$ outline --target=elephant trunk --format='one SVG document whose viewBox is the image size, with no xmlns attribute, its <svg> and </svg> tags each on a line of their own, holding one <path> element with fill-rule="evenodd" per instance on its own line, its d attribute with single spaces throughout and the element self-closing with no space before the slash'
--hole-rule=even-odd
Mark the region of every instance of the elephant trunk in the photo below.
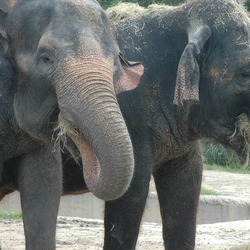
<svg viewBox="0 0 250 250">
<path fill-rule="evenodd" d="M 74 129 L 69 129 L 67 133 L 78 147 L 82 157 L 84 178 L 89 189 L 96 197 L 106 200 L 113 200 L 123 195 L 128 188 L 132 178 L 134 167 L 134 161 L 132 144 L 129 136 L 128 131 L 117 102 L 113 85 L 113 68 L 111 62 L 103 61 L 99 58 L 95 60 L 91 57 L 80 61 L 70 62 L 64 70 L 64 82 L 56 84 L 56 91 L 58 95 L 58 99 L 60 111 L 60 123 L 63 124 L 67 123 L 74 127 Z"/>
</svg>

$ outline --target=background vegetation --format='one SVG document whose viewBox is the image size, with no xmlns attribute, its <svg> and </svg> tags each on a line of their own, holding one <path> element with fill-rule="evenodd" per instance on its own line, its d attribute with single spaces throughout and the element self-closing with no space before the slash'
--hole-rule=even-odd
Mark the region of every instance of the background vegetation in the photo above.
<svg viewBox="0 0 250 250">
<path fill-rule="evenodd" d="M 237 155 L 231 149 L 223 147 L 222 145 L 216 144 L 208 140 L 203 140 L 202 142 L 203 154 L 205 163 L 210 164 L 215 164 L 223 166 L 231 166 L 238 167 Z"/>
<path fill-rule="evenodd" d="M 103 8 L 107 8 L 111 6 L 113 6 L 120 2 L 130 2 L 137 3 L 141 6 L 146 7 L 150 5 L 150 4 L 157 3 L 172 5 L 177 5 L 184 2 L 184 0 L 98 0 L 100 4 L 101 4 Z"/>
<path fill-rule="evenodd" d="M 130 2 L 137 3 L 141 6 L 146 7 L 150 5 L 151 4 L 157 3 L 161 4 L 174 5 L 178 5 L 184 2 L 186 0 L 98 0 L 98 1 L 102 6 L 103 8 L 107 8 L 111 6 L 115 5 L 120 2 Z M 250 11 L 250 0 L 245 0 L 245 1 L 245 5 L 248 11 Z M 240 0 L 240 1 L 244 1 L 244 0 Z"/>
<path fill-rule="evenodd" d="M 20 211 L 15 211 L 0 209 L 0 219 L 21 219 L 22 217 L 22 212 Z M 0 246 L 0 250 L 1 250 L 1 244 Z"/>
<path fill-rule="evenodd" d="M 246 0 L 245 3 L 245 5 L 248 11 L 250 11 L 250 0 Z"/>
</svg>

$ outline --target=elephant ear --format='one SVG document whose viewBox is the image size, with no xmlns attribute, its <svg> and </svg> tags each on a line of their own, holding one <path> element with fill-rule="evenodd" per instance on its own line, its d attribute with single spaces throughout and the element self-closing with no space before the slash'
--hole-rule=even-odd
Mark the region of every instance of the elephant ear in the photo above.
<svg viewBox="0 0 250 250">
<path fill-rule="evenodd" d="M 10 45 L 9 37 L 6 32 L 5 29 L 5 22 L 7 15 L 7 14 L 4 10 L 0 8 L 0 46 L 1 54 L 3 53 L 5 57 L 12 61 L 10 57 L 10 48 L 9 43 Z"/>
<path fill-rule="evenodd" d="M 200 53 L 205 43 L 209 38 L 211 36 L 211 32 L 210 28 L 206 25 L 197 26 L 189 32 L 188 39 L 189 40 L 181 56 L 178 67 L 177 72 L 176 85 L 175 90 L 174 99 L 173 103 L 179 106 L 183 105 L 183 102 L 187 100 L 194 100 L 199 101 L 199 92 L 200 70 L 199 65 L 197 59 L 197 57 Z"/>
<path fill-rule="evenodd" d="M 124 58 L 122 54 L 119 54 L 119 58 L 122 69 L 117 80 L 114 80 L 114 86 L 116 94 L 118 94 L 122 92 L 131 90 L 137 87 L 140 82 L 140 79 L 144 71 L 144 69 L 143 65 L 139 62 L 129 61 Z M 118 76 L 114 77 L 117 78 L 117 77 Z"/>
<path fill-rule="evenodd" d="M 12 9 L 19 3 L 23 0 L 1 0 L 0 3 L 0 9 L 5 10 L 3 11 L 8 12 Z"/>
<path fill-rule="evenodd" d="M 7 38 L 7 36 L 5 30 L 5 26 L 4 28 L 5 21 L 7 14 L 1 7 L 0 10 L 0 43 L 3 43 Z"/>
<path fill-rule="evenodd" d="M 7 14 L 8 13 L 14 8 L 22 1 L 20 0 L 0 0 L 0 40 L 5 39 L 7 39 L 7 36 L 5 30 L 5 22 Z"/>
<path fill-rule="evenodd" d="M 5 26 L 6 20 L 8 14 L 12 9 L 16 7 L 16 6 L 22 0 L 0 0 L 0 45 L 3 46 L 5 54 L 6 55 L 10 54 L 9 53 L 9 38 L 6 32 Z"/>
</svg>

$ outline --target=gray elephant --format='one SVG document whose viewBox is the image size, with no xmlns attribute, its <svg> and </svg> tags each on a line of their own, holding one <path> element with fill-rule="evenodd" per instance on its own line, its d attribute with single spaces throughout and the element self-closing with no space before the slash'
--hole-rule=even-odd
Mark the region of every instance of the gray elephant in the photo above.
<svg viewBox="0 0 250 250">
<path fill-rule="evenodd" d="M 55 236 L 56 220 L 59 202 L 62 191 L 62 161 L 59 141 L 68 136 L 73 146 L 70 150 L 74 151 L 76 146 L 80 152 L 83 160 L 83 176 L 88 187 L 97 197 L 107 200 L 115 199 L 123 194 L 127 189 L 133 176 L 134 164 L 133 149 L 126 125 L 118 105 L 115 93 L 135 88 L 144 69 L 140 64 L 127 62 L 121 55 L 117 44 L 112 33 L 108 17 L 96 1 L 88 0 L 52 0 L 41 1 L 37 0 L 3 0 L 0 4 L 0 69 L 3 73 L 0 77 L 1 90 L 0 103 L 1 101 L 0 124 L 1 128 L 0 141 L 1 170 L 5 168 L 15 175 L 21 195 L 21 200 L 26 241 L 26 249 L 55 249 Z M 7 183 L 2 172 L 1 183 Z"/>
<path fill-rule="evenodd" d="M 126 10 L 126 5 L 120 6 L 108 12 L 112 15 L 119 46 L 125 56 L 142 62 L 145 68 L 141 83 L 137 89 L 119 95 L 118 100 L 125 119 L 128 126 L 134 149 L 135 161 L 135 174 L 131 185 L 127 193 L 117 200 L 106 202 L 105 213 L 105 242 L 104 249 L 135 249 L 138 233 L 148 191 L 151 173 L 153 174 L 159 200 L 163 226 L 163 235 L 165 250 L 195 249 L 196 216 L 202 177 L 202 160 L 199 139 L 204 138 L 210 138 L 235 150 L 239 157 L 240 163 L 246 166 L 249 158 L 248 147 L 250 132 L 250 20 L 245 9 L 233 0 L 193 0 L 176 7 L 152 6 L 146 10 L 138 7 Z M 127 16 L 122 16 L 123 9 Z"/>
</svg>

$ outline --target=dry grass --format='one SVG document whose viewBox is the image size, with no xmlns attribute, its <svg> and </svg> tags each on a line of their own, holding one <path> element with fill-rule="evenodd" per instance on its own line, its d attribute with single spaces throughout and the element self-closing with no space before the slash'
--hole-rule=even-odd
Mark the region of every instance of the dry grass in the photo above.
<svg viewBox="0 0 250 250">
<path fill-rule="evenodd" d="M 60 122 L 58 126 L 54 129 L 53 137 L 55 142 L 55 145 L 62 143 L 63 147 L 64 147 L 65 143 L 66 145 L 67 139 L 67 135 L 79 136 L 79 133 L 77 129 L 71 124 L 65 121 L 61 122 Z"/>
<path fill-rule="evenodd" d="M 146 8 L 142 7 L 137 4 L 133 3 L 119 3 L 118 5 L 108 8 L 107 11 L 109 15 L 113 22 L 121 20 L 139 18 L 149 14 L 157 13 L 165 15 L 170 12 L 180 11 L 190 19 L 195 19 L 200 20 L 208 15 L 206 14 L 210 12 L 209 18 L 213 17 L 214 23 L 217 27 L 224 27 L 226 22 L 229 20 L 233 20 L 242 24 L 242 21 L 249 24 L 249 15 L 244 6 L 237 4 L 237 2 L 233 0 L 206 0 L 202 1 L 198 0 L 190 0 L 186 3 L 182 4 L 178 6 L 173 6 L 154 4 L 151 5 Z"/>
<path fill-rule="evenodd" d="M 238 127 L 240 131 L 241 134 L 245 137 L 250 139 L 250 123 L 247 115 L 245 114 L 241 114 L 238 118 L 236 123 L 236 127 Z"/>
<path fill-rule="evenodd" d="M 118 5 L 111 7 L 107 9 L 107 12 L 112 21 L 116 21 L 127 19 L 131 19 L 138 18 L 138 17 L 146 15 L 151 14 L 154 12 L 163 12 L 165 13 L 173 10 L 177 8 L 176 6 L 171 6 L 160 4 L 153 4 L 149 6 L 146 8 L 140 6 L 136 3 L 119 3 Z"/>
</svg>

